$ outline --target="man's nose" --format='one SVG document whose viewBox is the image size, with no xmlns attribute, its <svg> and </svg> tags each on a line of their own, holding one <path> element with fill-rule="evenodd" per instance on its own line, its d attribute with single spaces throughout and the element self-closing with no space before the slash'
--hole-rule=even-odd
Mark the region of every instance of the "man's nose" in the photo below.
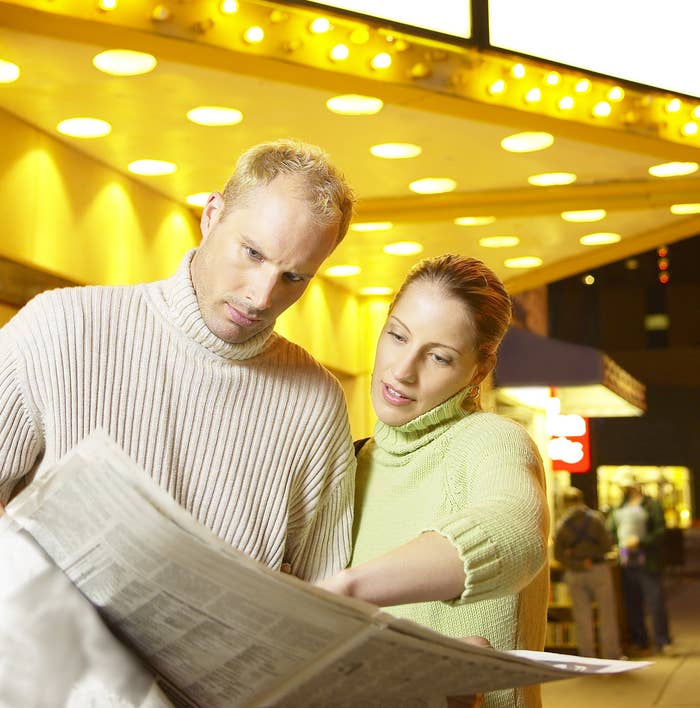
<svg viewBox="0 0 700 708">
<path fill-rule="evenodd" d="M 251 280 L 249 291 L 248 299 L 251 305 L 252 309 L 259 311 L 265 311 L 271 306 L 274 292 L 278 282 L 278 278 L 277 273 L 260 269 L 255 274 Z"/>
</svg>

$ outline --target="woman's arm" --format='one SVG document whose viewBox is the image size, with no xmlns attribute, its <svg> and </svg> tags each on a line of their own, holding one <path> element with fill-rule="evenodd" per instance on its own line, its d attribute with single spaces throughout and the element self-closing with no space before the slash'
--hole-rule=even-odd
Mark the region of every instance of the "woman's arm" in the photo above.
<svg viewBox="0 0 700 708">
<path fill-rule="evenodd" d="M 377 558 L 357 566 L 346 569 L 331 577 L 316 583 L 318 587 L 340 594 L 361 599 L 380 606 L 389 606 L 417 602 L 454 599 L 462 594 L 465 584 L 464 564 L 453 544 L 438 532 L 426 532 L 409 542 Z"/>
</svg>

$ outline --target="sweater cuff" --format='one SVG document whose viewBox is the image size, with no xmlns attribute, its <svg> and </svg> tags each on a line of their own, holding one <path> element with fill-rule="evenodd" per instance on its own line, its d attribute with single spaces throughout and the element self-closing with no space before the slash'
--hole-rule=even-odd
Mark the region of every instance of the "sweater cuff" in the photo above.
<svg viewBox="0 0 700 708">
<path fill-rule="evenodd" d="M 496 546 L 480 525 L 474 523 L 473 519 L 469 520 L 464 518 L 463 513 L 445 518 L 433 526 L 424 528 L 423 532 L 436 532 L 443 536 L 455 547 L 464 566 L 465 578 L 464 590 L 459 597 L 444 602 L 451 606 L 455 606 L 490 598 L 497 594 L 502 580 L 503 566 Z"/>
</svg>

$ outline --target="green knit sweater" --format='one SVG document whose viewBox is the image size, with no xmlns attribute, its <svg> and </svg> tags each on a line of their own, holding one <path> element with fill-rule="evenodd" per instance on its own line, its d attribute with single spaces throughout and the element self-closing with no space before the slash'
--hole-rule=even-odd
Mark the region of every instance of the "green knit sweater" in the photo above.
<svg viewBox="0 0 700 708">
<path fill-rule="evenodd" d="M 465 413 L 459 405 L 463 397 L 459 394 L 403 426 L 393 427 L 377 422 L 373 437 L 360 451 L 358 461 L 352 566 L 360 564 L 413 539 L 423 531 L 438 531 L 455 545 L 464 563 L 466 578 L 463 594 L 451 601 L 418 603 L 385 608 L 390 612 L 454 637 L 482 635 L 497 649 L 543 649 L 548 591 L 547 544 L 549 522 L 541 457 L 526 431 L 512 420 L 486 412 Z M 486 697 L 487 707 L 540 706 L 539 686 L 523 689 L 493 692 Z"/>
</svg>

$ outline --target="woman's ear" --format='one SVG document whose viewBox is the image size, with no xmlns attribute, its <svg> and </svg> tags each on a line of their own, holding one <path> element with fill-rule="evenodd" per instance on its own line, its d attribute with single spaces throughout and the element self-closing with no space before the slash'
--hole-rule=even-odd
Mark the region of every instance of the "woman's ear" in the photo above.
<svg viewBox="0 0 700 708">
<path fill-rule="evenodd" d="M 223 215 L 224 202 L 223 195 L 219 192 L 213 192 L 209 197 L 205 205 L 200 220 L 200 229 L 202 236 L 204 242 L 214 226 Z"/>
</svg>

